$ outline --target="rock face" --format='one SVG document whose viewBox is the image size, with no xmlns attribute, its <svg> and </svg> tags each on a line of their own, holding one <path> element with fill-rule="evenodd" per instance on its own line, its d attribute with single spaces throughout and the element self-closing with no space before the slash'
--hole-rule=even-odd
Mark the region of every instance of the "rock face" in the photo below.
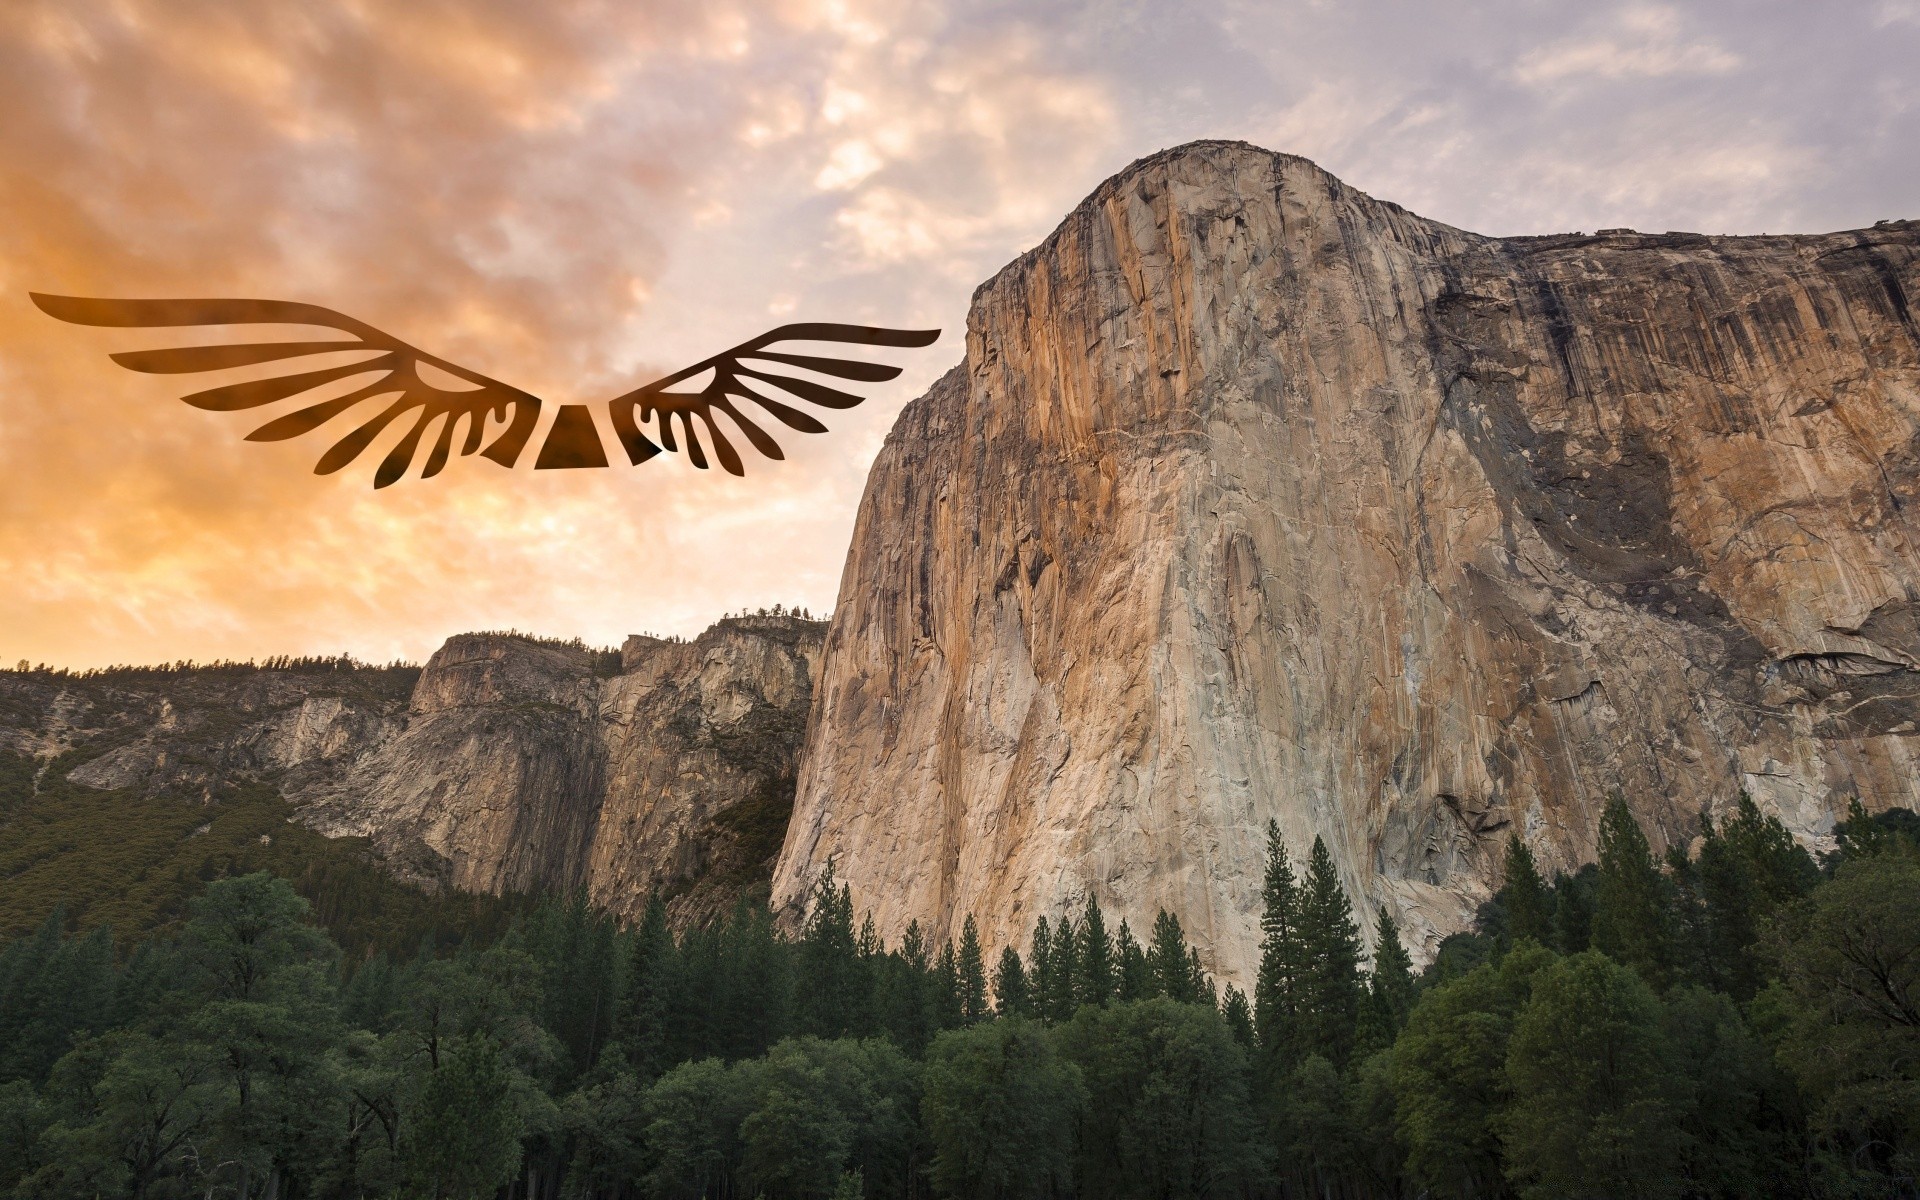
<svg viewBox="0 0 1920 1200">
<path fill-rule="evenodd" d="M 690 643 L 629 637 L 617 664 L 598 674 L 592 651 L 490 635 L 451 638 L 425 666 L 404 729 L 339 776 L 289 791 L 303 821 L 324 834 L 367 836 L 405 876 L 475 891 L 585 888 L 593 903 L 624 918 L 636 918 L 653 890 L 669 895 L 672 914 L 685 922 L 710 918 L 767 878 L 790 811 L 797 756 L 822 641 L 821 625 L 791 617 L 727 618 Z"/>
<path fill-rule="evenodd" d="M 168 791 L 205 801 L 235 781 L 271 782 L 296 806 L 297 819 L 329 836 L 366 835 L 391 871 L 418 884 L 485 891 L 585 888 L 595 904 L 634 919 L 652 891 L 662 892 L 680 922 L 699 922 L 764 889 L 784 831 L 825 626 L 791 616 L 726 618 L 689 643 L 633 636 L 618 654 L 512 635 L 470 634 L 452 637 L 422 669 L 217 668 L 66 678 L 33 673 L 0 675 L 0 748 L 40 758 L 86 787 Z M 68 769 L 63 752 L 85 760 Z"/>
<path fill-rule="evenodd" d="M 1920 227 L 1911 221 L 1816 237 L 1587 234 L 1495 240 L 1428 221 L 1350 188 L 1306 161 L 1239 144 L 1199 143 L 1141 161 L 1098 189 L 1054 234 L 975 293 L 964 363 L 902 413 L 868 480 L 833 622 L 774 899 L 793 910 L 829 859 L 889 940 L 915 918 L 944 938 L 971 912 L 991 950 L 1091 893 L 1141 931 L 1162 906 L 1180 916 L 1213 970 L 1245 986 L 1255 961 L 1264 828 L 1277 820 L 1297 863 L 1323 837 L 1364 918 L 1381 905 L 1398 916 L 1417 955 L 1463 925 L 1492 888 L 1509 831 L 1522 833 L 1547 868 L 1592 860 L 1602 805 L 1622 793 L 1658 843 L 1685 843 L 1744 788 L 1804 838 L 1818 840 L 1847 801 L 1913 804 L 1920 733 L 1920 576 L 1913 517 L 1920 466 Z"/>
</svg>

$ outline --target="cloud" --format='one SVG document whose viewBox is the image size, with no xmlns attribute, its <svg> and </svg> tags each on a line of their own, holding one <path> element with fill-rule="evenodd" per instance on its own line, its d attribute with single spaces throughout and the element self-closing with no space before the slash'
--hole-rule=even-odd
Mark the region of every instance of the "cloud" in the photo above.
<svg viewBox="0 0 1920 1200">
<path fill-rule="evenodd" d="M 969 0 L 547 0 L 10 0 L 0 18 L 0 573 L 0 661 L 101 662 L 332 651 L 419 657 L 458 629 L 517 627 L 610 641 L 633 629 L 694 633 L 720 611 L 776 602 L 830 606 L 866 470 L 897 410 L 956 360 L 971 288 L 1046 233 L 1100 179 L 1140 155 L 1190 138 L 1238 136 L 1311 157 L 1352 183 L 1442 220 L 1496 234 L 1627 225 L 1739 232 L 1842 228 L 1912 213 L 1920 187 L 1920 109 L 1908 97 L 1920 32 L 1909 0 L 1833 8 L 1783 0 L 1677 6 L 1496 0 L 1467 5 L 1069 0 L 1014 8 Z M 105 361 L 107 351 L 193 339 L 58 326 L 25 302 L 26 289 L 114 295 L 255 295 L 321 302 L 558 403 L 613 395 L 787 319 L 857 320 L 949 330 L 896 381 L 741 481 L 670 459 L 636 470 L 531 473 L 462 459 L 437 480 L 371 492 L 368 462 L 324 479 L 309 473 L 321 445 L 242 443 L 246 422 L 180 405 L 178 379 L 132 375 Z"/>
<path fill-rule="evenodd" d="M 1741 66 L 1741 59 L 1708 39 L 1688 40 L 1679 14 L 1670 7 L 1633 7 L 1618 11 L 1611 22 L 1614 29 L 1609 35 L 1565 40 L 1530 51 L 1516 65 L 1511 75 L 1521 84 L 1534 87 L 1555 84 L 1581 76 L 1595 76 L 1603 79 L 1650 78 L 1678 75 L 1713 75 L 1729 73 Z"/>
</svg>

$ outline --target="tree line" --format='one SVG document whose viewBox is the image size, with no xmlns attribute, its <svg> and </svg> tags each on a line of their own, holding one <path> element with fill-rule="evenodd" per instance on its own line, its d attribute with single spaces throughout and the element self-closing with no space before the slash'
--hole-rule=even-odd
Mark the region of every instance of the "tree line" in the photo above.
<svg viewBox="0 0 1920 1200">
<path fill-rule="evenodd" d="M 23 1197 L 717 1197 L 1684 1197 L 1912 1195 L 1920 1144 L 1920 817 L 1853 811 L 1822 863 L 1743 796 L 1732 817 L 1659 860 L 1623 802 L 1605 812 L 1598 863 L 1547 881 L 1516 835 L 1500 893 L 1416 976 L 1392 919 L 1380 916 L 1368 951 L 1324 844 L 1296 863 L 1270 825 L 1261 912 L 1262 952 L 1250 993 L 1215 986 L 1172 913 L 1140 936 L 1089 901 L 986 962 L 973 920 L 936 947 L 916 924 L 885 947 L 828 867 L 797 936 L 783 936 L 764 907 L 743 904 L 724 922 L 675 934 L 657 898 L 629 929 L 575 897 L 550 899 L 460 944 L 348 960 L 289 882 L 262 871 L 209 882 L 176 933 L 120 949 L 106 929 L 70 934 L 60 916 L 0 949 L 0 1192 Z"/>
</svg>

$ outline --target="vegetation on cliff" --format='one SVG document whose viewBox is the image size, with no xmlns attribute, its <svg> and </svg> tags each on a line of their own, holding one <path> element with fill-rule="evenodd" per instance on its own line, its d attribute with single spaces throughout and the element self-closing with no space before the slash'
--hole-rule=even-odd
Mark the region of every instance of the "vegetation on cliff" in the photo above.
<svg viewBox="0 0 1920 1200">
<path fill-rule="evenodd" d="M 829 874 L 799 937 L 781 937 L 765 910 L 743 903 L 728 921 L 676 936 L 658 899 L 627 929 L 576 898 L 534 905 L 500 934 L 349 961 L 292 884 L 265 871 L 213 879 L 165 935 L 117 949 L 107 927 L 72 936 L 59 913 L 0 951 L 0 1186 L 19 1196 L 1007 1197 L 1370 1196 L 1866 1196 L 1911 1194 L 1920 1145 L 1920 823 L 1910 813 L 1853 814 L 1822 865 L 1745 801 L 1694 853 L 1657 862 L 1623 804 L 1609 810 L 1599 864 L 1547 882 L 1516 838 L 1498 899 L 1416 979 L 1389 920 L 1380 921 L 1371 969 L 1324 845 L 1296 864 L 1271 832 L 1255 995 L 1216 991 L 1171 913 L 1142 939 L 1124 923 L 1110 931 L 1097 904 L 1036 928 L 1025 956 L 1008 948 L 990 968 L 970 918 L 957 941 L 933 947 L 915 925 L 898 947 L 882 947 Z"/>
</svg>

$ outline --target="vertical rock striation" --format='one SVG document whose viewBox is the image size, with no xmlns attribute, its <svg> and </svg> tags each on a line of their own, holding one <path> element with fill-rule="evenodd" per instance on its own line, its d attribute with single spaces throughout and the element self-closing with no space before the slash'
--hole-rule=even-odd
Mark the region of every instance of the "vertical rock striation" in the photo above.
<svg viewBox="0 0 1920 1200">
<path fill-rule="evenodd" d="M 1817 840 L 1853 794 L 1872 807 L 1914 802 L 1920 663 L 1913 506 L 1920 481 L 1920 225 L 1791 238 L 1602 233 L 1494 240 L 1428 221 L 1354 190 L 1306 161 L 1240 144 L 1198 143 L 1143 160 L 1099 188 L 1054 234 L 975 293 L 964 363 L 904 411 L 870 475 L 829 638 L 774 899 L 792 908 L 829 859 L 888 939 L 916 918 L 944 938 L 971 912 L 996 946 L 1091 892 L 1140 930 L 1162 906 L 1180 915 L 1215 971 L 1244 985 L 1254 962 L 1264 827 L 1276 819 L 1297 859 L 1319 835 L 1362 906 L 1396 912 L 1417 952 L 1463 924 L 1492 888 L 1508 831 L 1520 831 L 1549 868 L 1592 858 L 1600 807 L 1618 791 L 1659 841 L 1685 844 L 1744 788 L 1803 837 Z"/>
<path fill-rule="evenodd" d="M 351 770 L 288 791 L 302 821 L 326 835 L 366 835 L 396 871 L 417 881 L 487 892 L 584 889 L 592 903 L 625 919 L 637 919 L 650 894 L 660 891 L 681 923 L 707 920 L 764 884 L 784 831 L 823 630 L 817 622 L 778 616 L 727 618 L 688 643 L 631 636 L 614 664 L 581 647 L 479 633 L 451 638 L 423 669 L 402 731 L 353 763 Z"/>
</svg>

